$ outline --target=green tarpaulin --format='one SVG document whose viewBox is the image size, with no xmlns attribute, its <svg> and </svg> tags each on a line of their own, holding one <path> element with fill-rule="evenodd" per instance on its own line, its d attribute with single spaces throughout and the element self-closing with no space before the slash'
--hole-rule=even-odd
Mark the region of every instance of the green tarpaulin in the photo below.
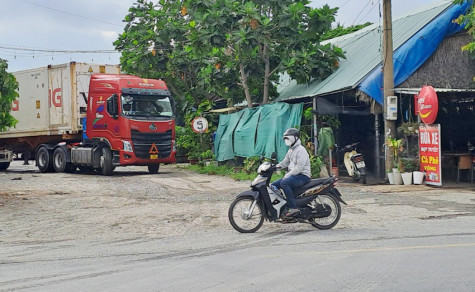
<svg viewBox="0 0 475 292">
<path fill-rule="evenodd" d="M 287 128 L 300 126 L 302 114 L 303 104 L 274 103 L 250 109 L 248 108 L 233 114 L 225 115 L 220 115 L 218 127 L 215 138 L 215 154 L 218 161 L 222 161 L 232 159 L 236 156 L 243 157 L 262 156 L 270 157 L 272 152 L 276 152 L 279 161 L 283 159 L 288 149 L 283 142 L 282 135 Z"/>
<path fill-rule="evenodd" d="M 318 146 L 317 155 L 321 156 L 324 155 L 324 156 L 329 155 L 329 149 L 333 149 L 334 145 L 335 145 L 335 141 L 332 128 L 328 127 L 323 127 L 319 129 L 318 139 L 319 143 Z"/>
<path fill-rule="evenodd" d="M 214 142 L 215 148 L 215 156 L 221 158 L 217 161 L 223 161 L 231 159 L 235 157 L 232 144 L 233 140 L 233 134 L 236 127 L 243 112 L 242 111 L 231 114 L 225 115 L 219 115 L 219 121 Z"/>
</svg>

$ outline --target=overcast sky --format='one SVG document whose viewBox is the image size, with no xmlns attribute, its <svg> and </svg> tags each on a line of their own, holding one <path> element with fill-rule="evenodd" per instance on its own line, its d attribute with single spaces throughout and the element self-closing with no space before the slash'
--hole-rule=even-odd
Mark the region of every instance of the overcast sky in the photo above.
<svg viewBox="0 0 475 292">
<path fill-rule="evenodd" d="M 51 50 L 81 51 L 114 50 L 113 42 L 123 30 L 124 25 L 122 21 L 135 0 L 0 0 L 1 15 L 0 20 L 0 58 L 8 60 L 10 72 L 56 64 L 67 63 L 71 61 L 112 64 L 119 64 L 119 53 L 75 53 L 51 52 Z M 312 6 L 319 7 L 327 3 L 332 7 L 341 7 L 337 16 L 337 21 L 345 26 L 369 22 L 380 22 L 380 0 L 313 0 Z M 410 11 L 442 0 L 392 0 L 393 19 Z"/>
</svg>

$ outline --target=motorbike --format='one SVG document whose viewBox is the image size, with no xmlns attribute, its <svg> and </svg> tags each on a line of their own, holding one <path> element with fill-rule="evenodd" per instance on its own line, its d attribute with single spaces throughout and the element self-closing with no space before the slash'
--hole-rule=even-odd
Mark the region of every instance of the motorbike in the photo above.
<svg viewBox="0 0 475 292">
<path fill-rule="evenodd" d="M 277 169 L 276 164 L 275 153 L 273 153 L 270 162 L 263 162 L 259 167 L 257 171 L 258 175 L 251 184 L 251 190 L 238 194 L 229 207 L 228 216 L 230 223 L 234 229 L 242 233 L 253 233 L 260 229 L 265 219 L 271 222 L 290 223 L 308 223 L 319 229 L 330 229 L 336 225 L 339 221 L 341 216 L 341 206 L 340 202 L 346 205 L 340 193 L 335 187 L 338 181 L 337 177 L 333 176 L 326 178 L 311 179 L 310 182 L 294 191 L 295 198 L 297 206 L 301 211 L 291 217 L 285 216 L 286 206 L 287 201 L 283 190 L 270 185 L 270 181 L 273 174 Z"/>
<path fill-rule="evenodd" d="M 344 159 L 343 159 L 346 170 L 351 178 L 352 177 L 355 182 L 357 182 L 361 180 L 362 184 L 366 184 L 366 175 L 367 173 L 366 166 L 363 155 L 357 152 L 356 147 L 359 143 L 359 142 L 347 145 L 337 151 L 340 153 L 344 153 Z"/>
</svg>

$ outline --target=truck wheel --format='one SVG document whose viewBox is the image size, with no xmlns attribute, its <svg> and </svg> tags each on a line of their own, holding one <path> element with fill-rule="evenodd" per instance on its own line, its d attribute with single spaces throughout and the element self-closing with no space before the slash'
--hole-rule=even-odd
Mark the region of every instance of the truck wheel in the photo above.
<svg viewBox="0 0 475 292">
<path fill-rule="evenodd" d="M 148 165 L 148 167 L 149 173 L 153 174 L 157 174 L 159 170 L 160 164 L 155 164 L 151 165 Z"/>
<path fill-rule="evenodd" d="M 53 162 L 54 170 L 57 172 L 66 172 L 67 164 L 66 152 L 65 151 L 63 148 L 59 147 L 60 148 L 56 148 L 53 153 Z"/>
<path fill-rule="evenodd" d="M 100 159 L 100 163 L 102 174 L 108 176 L 112 175 L 113 170 L 112 159 L 112 153 L 110 149 L 108 148 L 102 148 L 102 155 Z"/>
<path fill-rule="evenodd" d="M 53 162 L 53 157 L 46 147 L 40 147 L 37 153 L 36 158 L 36 163 L 40 172 L 44 173 L 46 172 L 50 172 L 54 169 Z"/>
<path fill-rule="evenodd" d="M 1 162 L 0 165 L 0 171 L 6 170 L 9 166 L 10 164 L 10 162 Z"/>
</svg>

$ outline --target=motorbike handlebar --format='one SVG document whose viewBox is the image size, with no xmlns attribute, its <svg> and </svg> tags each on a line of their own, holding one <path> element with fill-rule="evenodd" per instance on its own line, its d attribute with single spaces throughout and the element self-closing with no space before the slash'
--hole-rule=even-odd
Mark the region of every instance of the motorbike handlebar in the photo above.
<svg viewBox="0 0 475 292">
<path fill-rule="evenodd" d="M 360 143 L 361 142 L 357 142 L 350 144 L 346 145 L 338 150 L 338 153 L 343 152 L 349 150 L 350 150 Z"/>
</svg>

